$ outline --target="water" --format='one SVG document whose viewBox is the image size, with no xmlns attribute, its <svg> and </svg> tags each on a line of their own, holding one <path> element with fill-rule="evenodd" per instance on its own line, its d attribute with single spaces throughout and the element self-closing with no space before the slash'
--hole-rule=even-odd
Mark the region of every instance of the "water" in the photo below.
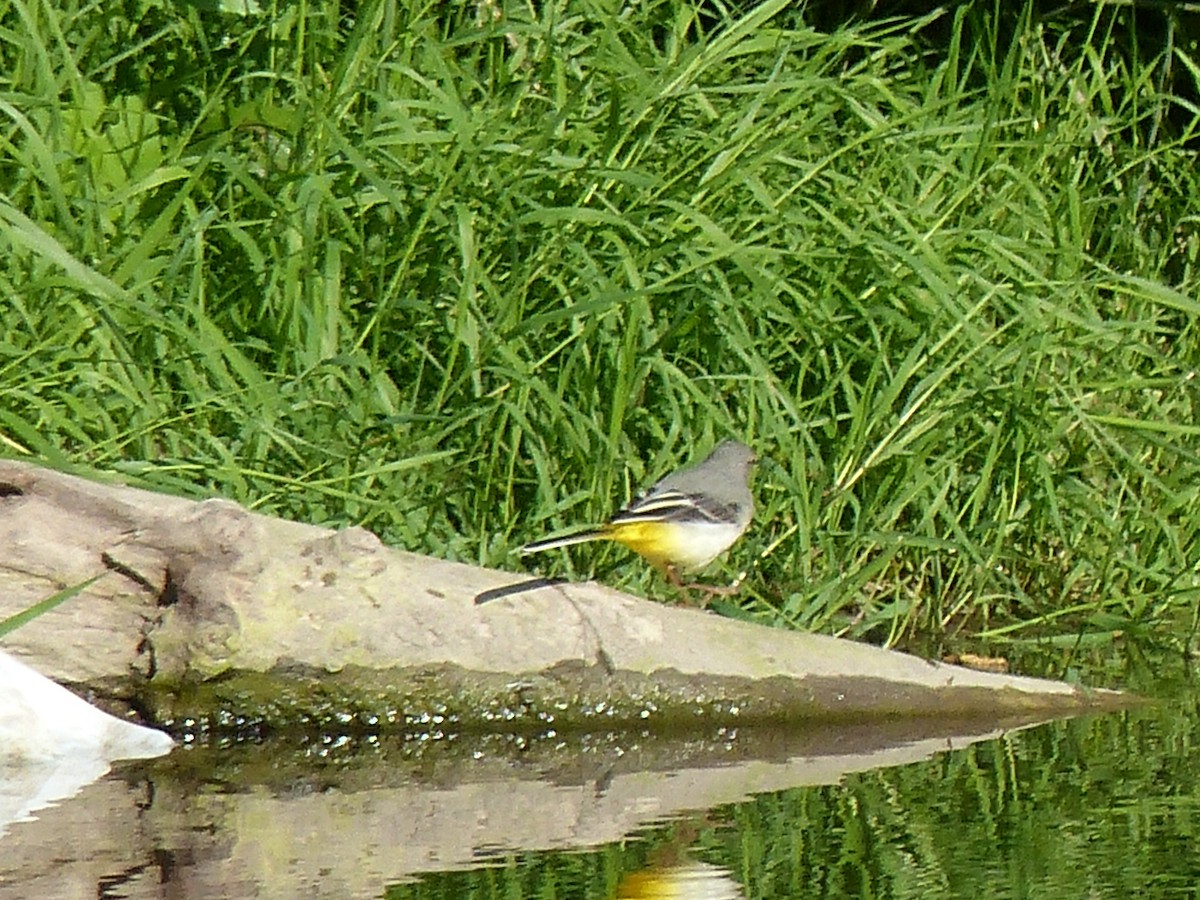
<svg viewBox="0 0 1200 900">
<path fill-rule="evenodd" d="M 633 842 L 609 845 L 584 854 L 512 854 L 498 868 L 427 876 L 417 885 L 393 885 L 386 894 L 392 899 L 487 897 L 707 897 L 705 893 L 622 894 L 616 885 L 627 873 L 661 868 L 661 856 L 682 855 L 726 873 L 746 898 L 1133 898 L 1200 897 L 1200 772 L 1192 743 L 1197 712 L 1193 701 L 1182 719 L 1177 708 L 1162 707 L 1040 727 L 907 766 L 848 775 L 839 785 L 789 789 L 709 811 L 706 816 L 645 831 Z"/>
<path fill-rule="evenodd" d="M 1160 740 L 1165 718 L 1159 713 L 1137 712 L 1040 728 L 899 769 L 852 775 L 839 788 L 789 792 L 759 799 L 736 812 L 735 821 L 748 842 L 765 848 L 747 878 L 748 897 L 1107 897 L 1188 896 L 1200 881 L 1200 858 L 1177 850 L 1196 836 L 1195 795 L 1183 819 L 1170 814 L 1179 785 L 1169 786 L 1160 780 L 1164 766 L 1180 760 Z M 803 836 L 781 853 L 769 823 L 786 819 Z"/>
<path fill-rule="evenodd" d="M 917 734 L 910 723 L 793 733 L 750 734 L 718 729 L 680 741 L 651 735 L 597 735 L 575 742 L 543 738 L 388 742 L 331 738 L 308 743 L 191 747 L 160 761 L 127 766 L 31 822 L 14 824 L 0 842 L 0 898 L 77 897 L 387 897 L 396 900 L 729 898 L 1109 898 L 1200 897 L 1200 769 L 1195 749 L 1200 693 L 1190 675 L 1176 668 L 1168 680 L 1161 669 L 1143 684 L 1159 702 L 1122 712 L 989 735 L 990 723 L 958 723 Z"/>
</svg>

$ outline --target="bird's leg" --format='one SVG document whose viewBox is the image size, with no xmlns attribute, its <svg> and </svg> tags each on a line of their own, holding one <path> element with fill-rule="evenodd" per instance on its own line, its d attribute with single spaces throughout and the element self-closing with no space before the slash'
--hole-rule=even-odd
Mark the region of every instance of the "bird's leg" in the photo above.
<svg viewBox="0 0 1200 900">
<path fill-rule="evenodd" d="M 662 572 L 673 587 L 682 594 L 686 595 L 686 587 L 680 577 L 678 570 L 675 566 L 668 563 L 663 566 Z"/>
<path fill-rule="evenodd" d="M 663 569 L 663 573 L 665 574 L 672 586 L 681 590 L 684 586 L 681 580 L 677 569 L 674 565 L 666 564 Z"/>
<path fill-rule="evenodd" d="M 668 564 L 665 568 L 665 572 L 670 583 L 677 589 L 683 592 L 696 591 L 703 593 L 699 606 L 702 609 L 706 609 L 709 603 L 716 596 L 730 596 L 736 593 L 740 588 L 740 580 L 728 585 L 713 585 L 693 582 L 688 584 L 683 582 L 676 567 Z"/>
</svg>

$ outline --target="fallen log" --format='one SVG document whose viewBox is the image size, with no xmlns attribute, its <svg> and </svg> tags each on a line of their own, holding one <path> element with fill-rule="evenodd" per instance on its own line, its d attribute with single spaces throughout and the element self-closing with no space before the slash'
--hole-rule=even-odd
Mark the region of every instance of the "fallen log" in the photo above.
<svg viewBox="0 0 1200 900">
<path fill-rule="evenodd" d="M 523 576 L 392 550 L 360 527 L 334 531 L 258 515 L 225 500 L 192 501 L 115 484 L 103 484 L 19 462 L 0 463 L 0 618 L 70 585 L 103 574 L 75 598 L 10 635 L 4 647 L 45 674 L 92 697 L 125 702 L 177 734 L 191 730 L 254 734 L 289 728 L 343 732 L 544 732 L 721 721 L 762 724 L 904 717 L 1069 714 L 1123 705 L 1124 695 L 1044 680 L 973 671 L 849 641 L 750 624 L 691 609 L 664 606 L 591 583 L 522 587 Z"/>
</svg>

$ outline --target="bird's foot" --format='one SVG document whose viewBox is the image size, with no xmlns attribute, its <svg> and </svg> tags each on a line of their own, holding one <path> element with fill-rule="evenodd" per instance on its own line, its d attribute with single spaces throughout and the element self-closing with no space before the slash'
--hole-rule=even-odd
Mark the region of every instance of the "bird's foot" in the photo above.
<svg viewBox="0 0 1200 900">
<path fill-rule="evenodd" d="M 685 583 L 681 580 L 677 569 L 673 566 L 668 566 L 666 570 L 668 579 L 677 590 L 685 593 L 695 591 L 702 595 L 698 604 L 700 609 L 705 609 L 715 596 L 731 596 L 737 593 L 741 584 L 740 579 L 728 585 L 714 585 L 695 582 Z"/>
</svg>

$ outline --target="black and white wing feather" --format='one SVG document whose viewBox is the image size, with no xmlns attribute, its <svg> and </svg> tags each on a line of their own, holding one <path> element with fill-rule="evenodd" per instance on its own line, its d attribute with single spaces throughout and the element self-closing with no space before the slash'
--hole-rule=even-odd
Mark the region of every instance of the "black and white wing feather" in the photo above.
<svg viewBox="0 0 1200 900">
<path fill-rule="evenodd" d="M 637 498 L 611 518 L 610 525 L 639 522 L 656 522 L 734 524 L 738 522 L 738 505 L 721 503 L 706 495 L 669 489 L 651 492 Z"/>
</svg>

